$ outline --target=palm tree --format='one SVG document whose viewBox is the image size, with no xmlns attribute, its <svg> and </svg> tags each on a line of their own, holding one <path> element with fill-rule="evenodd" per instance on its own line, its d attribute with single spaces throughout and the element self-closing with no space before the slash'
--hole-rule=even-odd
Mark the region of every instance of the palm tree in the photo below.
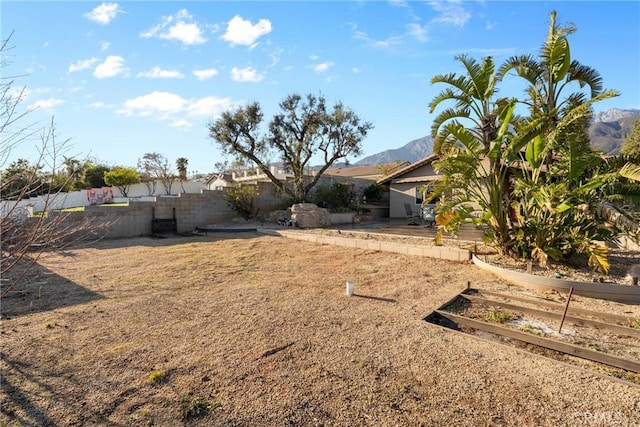
<svg viewBox="0 0 640 427">
<path fill-rule="evenodd" d="M 455 73 L 433 76 L 431 84 L 442 83 L 451 86 L 438 94 L 430 103 L 429 107 L 432 114 L 442 102 L 454 101 L 454 107 L 443 110 L 436 117 L 432 125 L 431 132 L 434 142 L 434 153 L 440 154 L 451 146 L 459 143 L 454 134 L 455 126 L 449 127 L 450 123 L 461 124 L 467 123 L 466 128 L 471 130 L 480 143 L 485 154 L 489 152 L 491 142 L 495 140 L 499 126 L 498 116 L 508 103 L 506 98 L 495 99 L 496 87 L 495 65 L 492 57 L 486 57 L 479 63 L 466 55 L 459 55 L 455 57 L 463 66 L 467 74 L 459 76 Z"/>
<path fill-rule="evenodd" d="M 443 102 L 453 102 L 454 106 L 444 110 L 437 115 L 432 126 L 432 136 L 434 140 L 434 151 L 440 158 L 434 165 L 443 177 L 433 194 L 442 196 L 438 208 L 441 230 L 456 233 L 462 223 L 470 220 L 479 225 L 487 226 L 486 235 L 501 252 L 508 252 L 512 241 L 509 230 L 508 208 L 510 203 L 504 199 L 508 194 L 508 165 L 515 159 L 505 145 L 510 129 L 509 124 L 517 119 L 513 116 L 515 101 L 504 98 L 496 99 L 497 89 L 494 60 L 489 56 L 479 62 L 465 55 L 455 57 L 465 68 L 464 76 L 453 73 L 432 77 L 432 83 L 443 83 L 449 86 L 435 97 L 430 104 L 431 113 Z"/>
<path fill-rule="evenodd" d="M 187 180 L 187 173 L 188 159 L 184 157 L 179 157 L 176 161 L 176 167 L 178 171 L 180 180 Z"/>
</svg>

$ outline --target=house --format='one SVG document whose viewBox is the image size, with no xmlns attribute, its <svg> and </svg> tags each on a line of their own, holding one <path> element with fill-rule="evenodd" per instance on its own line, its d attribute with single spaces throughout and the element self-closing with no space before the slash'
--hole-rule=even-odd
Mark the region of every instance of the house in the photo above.
<svg viewBox="0 0 640 427">
<path fill-rule="evenodd" d="M 421 208 L 425 191 L 429 192 L 429 186 L 433 186 L 440 177 L 438 173 L 434 170 L 433 163 L 438 157 L 433 154 L 418 161 L 403 167 L 378 180 L 377 184 L 389 186 L 389 218 L 406 218 L 407 212 L 404 204 L 409 203 L 413 211 L 418 212 Z"/>
<path fill-rule="evenodd" d="M 324 173 L 320 183 L 337 182 L 349 182 L 353 184 L 356 191 L 360 194 L 367 187 L 374 184 L 379 180 L 389 173 L 409 165 L 411 163 L 404 161 L 392 162 L 394 163 L 385 164 L 362 166 L 357 166 L 337 168 L 329 168 Z"/>
<path fill-rule="evenodd" d="M 269 177 L 259 168 L 256 167 L 244 169 L 232 170 L 221 173 L 213 173 L 205 180 L 204 184 L 207 189 L 214 190 L 222 190 L 228 187 L 232 187 L 239 183 L 250 184 L 255 184 L 258 182 L 270 182 Z M 269 169 L 270 173 L 280 180 L 285 180 L 293 176 L 281 163 L 269 165 Z"/>
<path fill-rule="evenodd" d="M 204 181 L 204 187 L 209 190 L 222 190 L 225 188 L 234 186 L 231 173 L 211 173 Z"/>
</svg>

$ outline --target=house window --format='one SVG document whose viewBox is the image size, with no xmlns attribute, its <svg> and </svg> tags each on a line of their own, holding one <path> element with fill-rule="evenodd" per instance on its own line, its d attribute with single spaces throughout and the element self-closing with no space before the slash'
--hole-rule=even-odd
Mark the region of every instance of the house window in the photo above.
<svg viewBox="0 0 640 427">
<path fill-rule="evenodd" d="M 416 204 L 422 204 L 425 199 L 425 195 L 429 195 L 435 190 L 435 185 L 427 184 L 428 185 L 423 185 L 416 187 Z M 439 202 L 439 197 L 435 197 L 428 202 L 430 204 L 435 204 Z"/>
<path fill-rule="evenodd" d="M 422 186 L 416 186 L 415 189 L 415 202 L 417 205 L 421 205 L 423 201 L 424 195 L 424 187 Z"/>
</svg>

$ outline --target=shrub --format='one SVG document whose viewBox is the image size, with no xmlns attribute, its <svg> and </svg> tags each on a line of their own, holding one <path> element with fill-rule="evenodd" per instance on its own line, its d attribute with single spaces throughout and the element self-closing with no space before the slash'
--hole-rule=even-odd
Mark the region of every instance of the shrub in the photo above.
<svg viewBox="0 0 640 427">
<path fill-rule="evenodd" d="M 364 196 L 367 202 L 372 203 L 377 202 L 381 200 L 386 190 L 384 186 L 376 184 L 373 184 L 368 187 L 364 189 Z"/>
<path fill-rule="evenodd" d="M 152 384 L 156 384 L 162 382 L 166 379 L 166 372 L 163 370 L 157 370 L 148 375 L 147 379 L 147 383 Z"/>
<path fill-rule="evenodd" d="M 335 212 L 337 211 L 341 212 L 355 210 L 357 207 L 357 196 L 353 188 L 353 184 L 340 182 L 336 182 L 331 185 L 323 184 L 317 186 L 314 198 L 314 203 L 320 207 L 328 209 Z"/>
<path fill-rule="evenodd" d="M 246 220 L 248 220 L 256 217 L 258 210 L 256 203 L 259 193 L 256 185 L 243 184 L 239 184 L 234 187 L 227 189 L 224 196 L 227 203 L 231 208 L 236 213 Z"/>
<path fill-rule="evenodd" d="M 207 415 L 213 410 L 214 410 L 221 405 L 218 403 L 212 405 L 203 398 L 192 399 L 187 396 L 183 396 L 181 400 L 181 416 L 183 420 L 187 420 L 202 417 Z"/>
</svg>

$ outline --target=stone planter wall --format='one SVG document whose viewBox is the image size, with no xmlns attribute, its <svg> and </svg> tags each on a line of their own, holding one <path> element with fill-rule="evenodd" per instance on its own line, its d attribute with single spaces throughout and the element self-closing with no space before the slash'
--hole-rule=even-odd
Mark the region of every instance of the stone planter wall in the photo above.
<svg viewBox="0 0 640 427">
<path fill-rule="evenodd" d="M 265 234 L 281 236 L 310 242 L 320 244 L 326 244 L 370 250 L 389 252 L 447 260 L 461 262 L 468 262 L 471 257 L 470 251 L 462 249 L 444 246 L 434 246 L 418 245 L 352 238 L 328 236 L 292 231 L 268 229 L 258 229 L 258 232 Z"/>
</svg>

